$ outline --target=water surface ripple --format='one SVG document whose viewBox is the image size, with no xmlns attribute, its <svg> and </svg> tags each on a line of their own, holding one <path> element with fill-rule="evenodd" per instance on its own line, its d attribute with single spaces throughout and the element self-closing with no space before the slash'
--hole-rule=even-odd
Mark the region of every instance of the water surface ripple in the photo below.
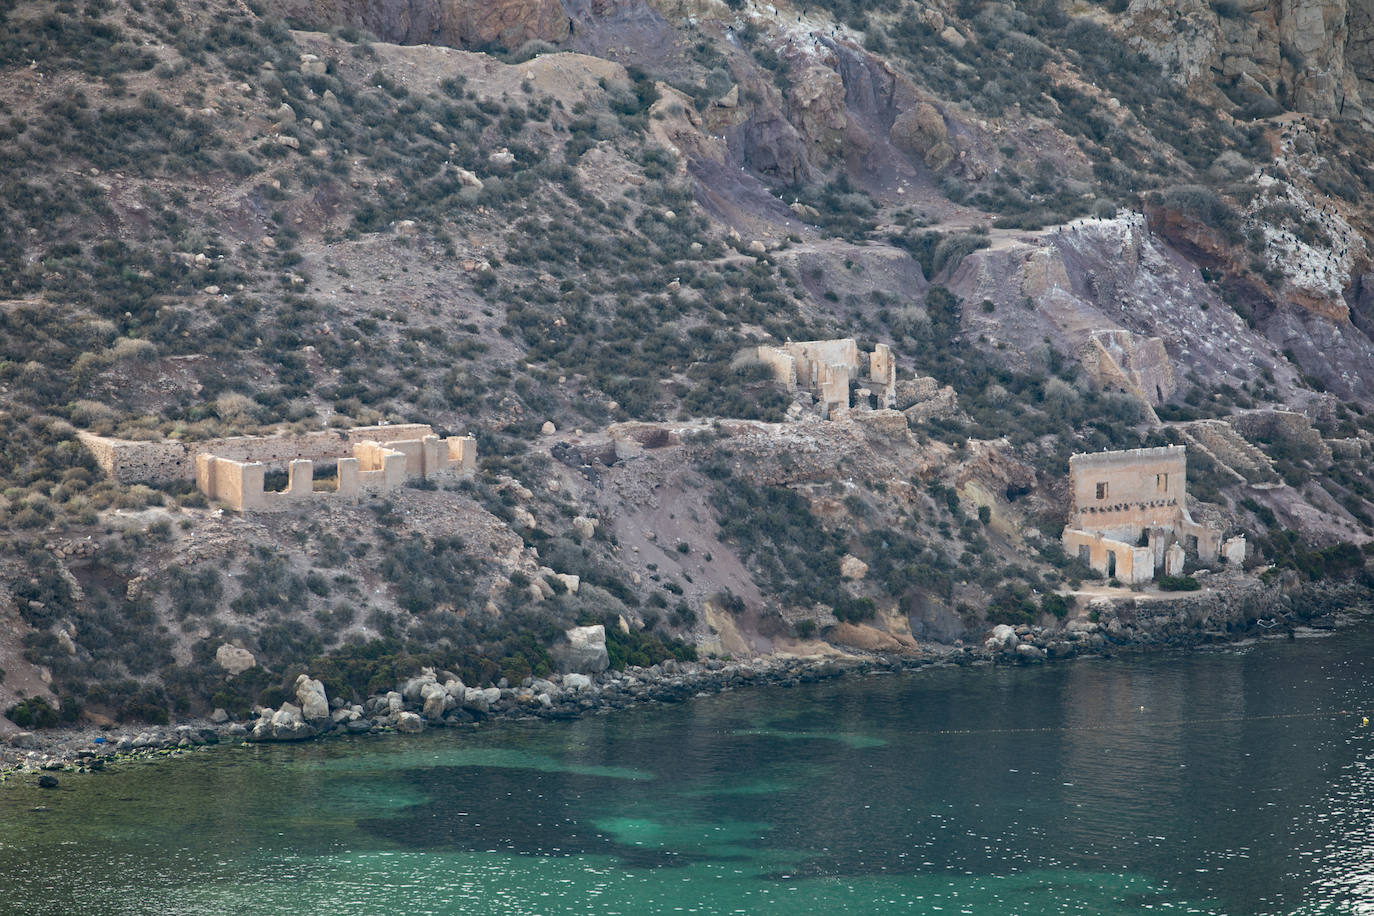
<svg viewBox="0 0 1374 916">
<path fill-rule="evenodd" d="M 0 786 L 0 912 L 440 914 L 707 913 L 1114 913 L 1374 914 L 1374 730 L 1360 724 L 1374 709 L 1374 627 L 1360 627 L 1325 638 L 1200 652 L 1017 668 L 947 669 L 784 688 L 763 688 L 561 723 L 514 723 L 480 731 L 288 746 L 222 747 L 159 762 L 129 762 L 44 792 L 24 783 Z"/>
</svg>

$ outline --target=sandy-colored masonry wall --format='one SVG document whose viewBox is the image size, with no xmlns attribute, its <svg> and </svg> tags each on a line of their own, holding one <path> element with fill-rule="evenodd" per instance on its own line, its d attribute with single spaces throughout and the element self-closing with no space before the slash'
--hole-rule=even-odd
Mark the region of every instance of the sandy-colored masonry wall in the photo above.
<svg viewBox="0 0 1374 916">
<path fill-rule="evenodd" d="M 192 477 L 195 472 L 193 461 L 183 444 L 175 441 L 136 441 L 97 436 L 86 432 L 79 432 L 78 437 L 107 476 L 122 483 L 148 482 L 161 483 Z"/>
<path fill-rule="evenodd" d="M 896 362 L 890 346 L 877 343 L 872 354 L 862 355 L 854 338 L 843 338 L 834 340 L 787 342 L 781 347 L 761 345 L 757 348 L 757 357 L 770 368 L 776 381 L 790 388 L 800 386 L 817 394 L 824 414 L 828 417 L 833 410 L 849 408 L 851 401 L 849 389 L 851 380 L 863 378 L 865 369 L 875 385 L 877 394 L 883 407 L 892 407 L 896 399 Z"/>
<path fill-rule="evenodd" d="M 797 378 L 800 384 L 814 388 L 822 383 L 822 369 L 827 366 L 842 366 L 848 369 L 851 377 L 858 374 L 860 366 L 857 342 L 851 337 L 837 340 L 790 342 L 785 346 L 795 359 Z"/>
<path fill-rule="evenodd" d="M 870 359 L 869 377 L 876 383 L 878 396 L 883 407 L 891 407 L 895 405 L 897 373 L 895 358 L 890 347 L 885 344 L 876 344 Z"/>
<path fill-rule="evenodd" d="M 797 370 L 795 358 L 784 349 L 767 345 L 759 345 L 758 350 L 758 358 L 771 368 L 775 381 L 791 389 L 797 385 Z"/>
<path fill-rule="evenodd" d="M 1063 543 L 1066 551 L 1071 556 L 1083 559 L 1092 568 L 1128 584 L 1136 584 L 1151 581 L 1155 570 L 1154 554 L 1150 547 L 1139 547 L 1092 532 L 1066 528 L 1063 537 Z"/>
<path fill-rule="evenodd" d="M 1089 530 L 1133 543 L 1144 529 L 1155 526 L 1176 527 L 1186 506 L 1186 452 L 1182 445 L 1071 456 L 1070 463 L 1071 508 L 1068 527 Z"/>
<path fill-rule="evenodd" d="M 396 424 L 256 437 L 228 437 L 187 444 L 176 440 L 136 441 L 79 433 L 79 438 L 108 476 L 121 482 L 142 482 L 161 483 L 194 478 L 196 474 L 195 455 L 202 452 L 242 462 L 275 463 L 307 458 L 317 461 L 350 457 L 355 444 L 365 441 L 395 441 L 420 440 L 434 433 L 428 424 Z"/>
<path fill-rule="evenodd" d="M 1174 547 L 1180 544 L 1206 562 L 1216 561 L 1221 547 L 1221 532 L 1194 522 L 1186 508 L 1186 449 L 1182 446 L 1164 447 L 1075 455 L 1069 461 L 1071 506 L 1062 542 L 1070 555 L 1085 558 L 1093 569 L 1132 583 L 1147 581 L 1155 569 L 1177 566 Z M 1147 544 L 1139 545 L 1143 534 Z"/>
<path fill-rule="evenodd" d="M 205 452 L 240 461 L 282 462 L 300 458 L 323 460 L 350 457 L 356 443 L 368 441 L 394 441 L 417 440 L 433 435 L 433 429 L 427 424 L 398 424 L 270 436 L 221 438 L 193 444 L 194 452 Z"/>
<path fill-rule="evenodd" d="M 471 475 L 476 469 L 476 442 L 471 436 L 438 438 L 426 424 L 402 424 L 273 436 L 218 439 L 196 444 L 194 458 L 183 443 L 171 441 L 145 443 L 86 435 L 81 438 L 106 473 L 118 480 L 162 482 L 193 478 L 200 490 L 210 498 L 239 511 L 282 508 L 292 503 L 319 497 L 356 499 L 359 495 L 386 492 L 403 484 L 407 479 L 442 474 Z M 286 463 L 289 483 L 283 491 L 265 491 L 264 484 L 268 465 Z M 315 462 L 334 463 L 336 470 L 333 488 L 316 491 L 314 483 Z"/>
</svg>

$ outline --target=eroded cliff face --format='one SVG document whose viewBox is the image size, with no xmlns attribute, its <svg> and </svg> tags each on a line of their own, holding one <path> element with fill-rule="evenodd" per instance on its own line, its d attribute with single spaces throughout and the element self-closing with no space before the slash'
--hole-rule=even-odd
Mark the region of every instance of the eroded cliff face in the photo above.
<svg viewBox="0 0 1374 916">
<path fill-rule="evenodd" d="M 1353 111 L 1362 114 L 1374 94 L 1374 5 L 1365 0 L 1321 0 L 1317 2 L 1274 2 L 1270 0 L 1222 0 L 1134 0 L 1116 23 L 1134 46 L 1179 81 L 1196 89 L 1215 85 L 1242 106 L 1258 104 L 1265 98 L 1285 108 L 1324 117 L 1349 116 Z"/>
</svg>

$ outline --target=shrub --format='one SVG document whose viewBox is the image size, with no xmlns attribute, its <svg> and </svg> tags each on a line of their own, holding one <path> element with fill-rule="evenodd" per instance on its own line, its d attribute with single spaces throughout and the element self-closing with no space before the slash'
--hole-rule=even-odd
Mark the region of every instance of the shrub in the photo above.
<svg viewBox="0 0 1374 916">
<path fill-rule="evenodd" d="M 1157 581 L 1158 587 L 1165 591 L 1198 591 L 1201 586 L 1197 579 L 1191 576 L 1176 576 L 1160 575 Z"/>
<path fill-rule="evenodd" d="M 9 719 L 21 728 L 48 728 L 56 726 L 59 720 L 58 712 L 43 697 L 33 697 L 26 700 L 21 701 L 8 709 L 6 715 Z"/>
<path fill-rule="evenodd" d="M 1067 596 L 1056 594 L 1047 594 L 1042 597 L 1040 607 L 1043 613 L 1050 614 L 1061 620 L 1066 617 L 1070 608 L 1070 601 Z"/>
</svg>

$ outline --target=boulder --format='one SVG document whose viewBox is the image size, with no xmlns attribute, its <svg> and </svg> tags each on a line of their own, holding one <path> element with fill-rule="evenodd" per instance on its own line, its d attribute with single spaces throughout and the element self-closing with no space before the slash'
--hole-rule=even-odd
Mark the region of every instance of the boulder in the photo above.
<svg viewBox="0 0 1374 916">
<path fill-rule="evenodd" d="M 422 731 L 424 727 L 424 723 L 420 716 L 414 713 L 408 712 L 402 712 L 398 717 L 396 725 L 397 730 L 404 733 L 418 733 Z"/>
<path fill-rule="evenodd" d="M 436 683 L 431 683 L 424 686 L 421 691 L 422 711 L 423 716 L 432 721 L 436 721 L 442 717 L 450 696 L 443 686 Z"/>
<path fill-rule="evenodd" d="M 1070 634 L 1090 634 L 1096 632 L 1099 628 L 1099 624 L 1085 617 L 1078 617 L 1068 621 L 1065 627 L 1065 631 Z"/>
<path fill-rule="evenodd" d="M 402 684 L 400 692 L 407 703 L 417 704 L 422 701 L 424 689 L 429 686 L 437 684 L 437 679 L 434 669 L 426 667 L 421 669 L 421 673 L 415 677 L 409 679 Z"/>
<path fill-rule="evenodd" d="M 39 776 L 37 782 L 38 787 L 46 789 L 51 789 L 59 787 L 59 781 L 55 776 L 45 773 Z"/>
<path fill-rule="evenodd" d="M 554 575 L 555 579 L 563 584 L 569 594 L 577 594 L 580 588 L 580 577 L 576 575 L 559 573 Z"/>
<path fill-rule="evenodd" d="M 594 537 L 597 525 L 596 520 L 583 516 L 578 516 L 573 519 L 572 525 L 574 530 L 582 540 L 589 540 Z"/>
<path fill-rule="evenodd" d="M 565 643 L 554 647 L 552 653 L 560 668 L 564 672 L 598 673 L 606 670 L 609 666 L 605 629 L 603 625 L 575 627 L 565 631 Z"/>
<path fill-rule="evenodd" d="M 459 167 L 454 167 L 454 172 L 459 181 L 463 186 L 472 188 L 479 191 L 483 189 L 484 184 L 480 178 L 474 173 L 466 169 Z"/>
<path fill-rule="evenodd" d="M 310 678 L 307 674 L 301 674 L 295 682 L 296 696 L 304 720 L 312 723 L 328 720 L 330 716 L 330 709 L 324 686 L 320 680 Z"/>
<path fill-rule="evenodd" d="M 271 732 L 273 740 L 286 741 L 306 739 L 313 736 L 315 731 L 305 720 L 300 707 L 290 703 L 284 703 L 271 717 Z M 327 719 L 327 702 L 325 706 Z"/>
<path fill-rule="evenodd" d="M 861 580 L 865 578 L 869 569 L 868 565 L 857 557 L 847 554 L 841 559 L 840 566 L 840 570 L 842 577 L 853 580 Z"/>
<path fill-rule="evenodd" d="M 1026 643 L 1021 643 L 1016 646 L 1016 653 L 1018 657 L 1024 660 L 1044 660 L 1047 654 L 1045 650 L 1032 644 Z"/>
<path fill-rule="evenodd" d="M 590 689 L 592 685 L 592 681 L 590 677 L 584 674 L 576 673 L 570 673 L 563 676 L 562 682 L 565 689 L 577 691 Z"/>
<path fill-rule="evenodd" d="M 212 712 L 210 716 L 210 721 L 216 724 L 223 724 L 229 720 L 229 717 L 227 711 L 220 707 L 216 707 Z"/>
<path fill-rule="evenodd" d="M 462 708 L 483 714 L 489 713 L 490 705 L 486 692 L 481 689 L 473 687 L 467 687 L 462 702 Z"/>
<path fill-rule="evenodd" d="M 1003 624 L 994 627 L 992 633 L 985 643 L 985 648 L 989 651 L 1014 651 L 1019 641 L 1014 627 Z"/>
<path fill-rule="evenodd" d="M 245 649 L 229 644 L 223 644 L 216 650 L 216 663 L 230 675 L 237 675 L 257 665 L 256 660 L 252 653 Z"/>
</svg>

